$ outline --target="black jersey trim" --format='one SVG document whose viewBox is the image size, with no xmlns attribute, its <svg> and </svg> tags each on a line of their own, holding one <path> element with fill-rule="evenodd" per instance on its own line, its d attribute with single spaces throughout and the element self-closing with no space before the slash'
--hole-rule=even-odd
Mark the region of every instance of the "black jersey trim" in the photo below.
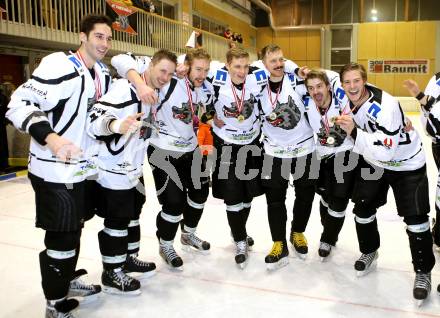
<svg viewBox="0 0 440 318">
<path fill-rule="evenodd" d="M 66 130 L 70 127 L 78 115 L 79 110 L 81 103 L 82 97 L 84 93 L 85 89 L 85 78 L 83 74 L 81 77 L 82 82 L 81 83 L 81 92 L 79 96 L 77 105 L 74 113 L 67 123 L 58 133 L 59 135 L 63 135 Z"/>
<path fill-rule="evenodd" d="M 56 163 L 60 163 L 68 165 L 75 165 L 87 162 L 87 160 L 74 161 L 74 162 L 69 161 L 65 161 L 50 159 L 46 159 L 38 157 L 33 153 L 31 152 L 30 151 L 30 155 L 36 159 L 40 161 L 47 162 Z"/>
<path fill-rule="evenodd" d="M 58 78 L 52 79 L 43 79 L 34 75 L 31 76 L 31 78 L 38 82 L 45 84 L 54 85 L 56 85 L 62 83 L 63 81 L 67 81 L 77 77 L 79 76 L 79 74 L 75 69 L 75 71 L 69 74 L 62 76 Z"/>
</svg>

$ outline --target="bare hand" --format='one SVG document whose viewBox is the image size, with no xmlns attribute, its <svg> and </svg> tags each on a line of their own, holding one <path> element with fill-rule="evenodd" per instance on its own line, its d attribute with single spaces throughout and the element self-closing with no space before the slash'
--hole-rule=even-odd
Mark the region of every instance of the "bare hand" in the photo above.
<svg viewBox="0 0 440 318">
<path fill-rule="evenodd" d="M 343 115 L 336 117 L 336 119 L 335 124 L 339 125 L 347 134 L 347 135 L 351 135 L 351 133 L 353 130 L 355 126 L 354 122 L 352 117 L 348 115 Z"/>
<path fill-rule="evenodd" d="M 225 125 L 225 122 L 217 117 L 216 113 L 213 118 L 213 123 L 216 127 L 221 128 Z"/>
<path fill-rule="evenodd" d="M 149 105 L 153 105 L 157 103 L 158 101 L 158 96 L 156 91 L 152 88 L 145 84 L 145 82 L 141 82 L 143 83 L 138 83 L 136 86 L 136 91 L 139 97 L 142 102 Z"/>
<path fill-rule="evenodd" d="M 302 78 L 303 79 L 305 79 L 307 75 L 310 71 L 309 67 L 307 66 L 302 66 L 304 67 L 300 67 L 298 72 L 298 76 Z"/>
<path fill-rule="evenodd" d="M 417 82 L 413 81 L 415 80 L 408 79 L 403 82 L 403 86 L 407 89 L 411 96 L 416 97 L 420 92 L 420 90 L 418 86 Z"/>
<path fill-rule="evenodd" d="M 76 159 L 80 158 L 82 154 L 82 150 L 74 144 L 69 140 L 63 137 L 58 135 L 55 133 L 51 133 L 46 137 L 45 141 L 47 146 L 56 157 L 63 161 L 69 161 L 72 159 Z"/>
<path fill-rule="evenodd" d="M 188 75 L 189 70 L 189 66 L 187 64 L 183 63 L 184 64 L 178 64 L 176 68 L 176 76 L 181 79 Z"/>
<path fill-rule="evenodd" d="M 125 119 L 121 120 L 116 120 L 111 123 L 110 128 L 113 132 L 121 134 L 130 134 L 135 132 L 140 128 L 142 123 L 138 119 L 142 117 L 145 113 L 136 113 L 138 114 L 127 116 Z"/>
</svg>

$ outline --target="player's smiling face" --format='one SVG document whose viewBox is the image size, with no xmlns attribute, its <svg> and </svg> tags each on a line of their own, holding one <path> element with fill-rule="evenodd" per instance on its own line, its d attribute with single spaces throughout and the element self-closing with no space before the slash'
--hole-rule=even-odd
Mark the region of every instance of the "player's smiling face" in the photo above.
<svg viewBox="0 0 440 318">
<path fill-rule="evenodd" d="M 227 63 L 226 62 L 226 67 L 229 73 L 231 80 L 234 84 L 240 84 L 244 83 L 247 75 L 249 71 L 249 58 L 243 57 L 239 58 L 232 58 L 231 62 Z"/>
<path fill-rule="evenodd" d="M 265 55 L 263 59 L 263 63 L 268 71 L 270 72 L 270 76 L 273 77 L 282 77 L 284 74 L 284 67 L 285 61 L 283 56 L 283 52 L 280 50 L 278 50 L 273 52 L 269 52 Z"/>
<path fill-rule="evenodd" d="M 364 91 L 365 86 L 366 82 L 363 78 L 359 70 L 350 70 L 343 74 L 342 82 L 342 86 L 346 94 L 350 101 L 355 102 L 360 100 Z"/>
<path fill-rule="evenodd" d="M 163 58 L 155 64 L 149 67 L 148 71 L 149 79 L 149 85 L 153 88 L 160 89 L 166 85 L 171 79 L 175 71 L 176 65 L 175 63 L 165 58 Z"/>
<path fill-rule="evenodd" d="M 330 104 L 331 99 L 330 90 L 330 86 L 325 84 L 321 79 L 317 78 L 306 79 L 306 84 L 307 90 L 314 102 L 317 107 L 324 109 L 328 108 Z"/>
<path fill-rule="evenodd" d="M 191 82 L 195 87 L 201 87 L 206 78 L 209 71 L 210 63 L 210 61 L 206 59 L 194 59 L 192 62 L 188 76 L 188 77 Z"/>
<path fill-rule="evenodd" d="M 85 58 L 90 62 L 94 62 L 102 60 L 105 56 L 110 48 L 111 48 L 112 34 L 111 28 L 105 23 L 96 23 L 93 28 L 87 36 L 84 32 L 80 34 L 80 41 L 81 39 L 83 49 L 82 52 L 86 54 Z M 87 66 L 90 67 L 90 65 Z"/>
</svg>

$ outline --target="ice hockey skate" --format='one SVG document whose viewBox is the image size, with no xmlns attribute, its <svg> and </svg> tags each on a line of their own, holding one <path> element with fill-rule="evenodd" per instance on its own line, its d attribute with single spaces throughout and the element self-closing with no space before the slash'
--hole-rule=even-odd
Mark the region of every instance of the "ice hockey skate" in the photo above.
<svg viewBox="0 0 440 318">
<path fill-rule="evenodd" d="M 139 281 L 131 277 L 124 272 L 122 268 L 115 268 L 117 269 L 104 270 L 101 277 L 103 287 L 103 291 L 110 294 L 129 295 L 141 295 L 141 285 Z"/>
<path fill-rule="evenodd" d="M 54 303 L 54 301 L 47 301 L 45 316 L 45 318 L 74 318 L 73 311 L 79 306 L 79 302 L 75 299 L 64 299 Z"/>
<path fill-rule="evenodd" d="M 199 238 L 195 233 L 187 232 L 182 231 L 181 238 L 182 249 L 188 252 L 196 251 L 201 253 L 205 255 L 209 254 L 210 247 L 210 243 Z"/>
<path fill-rule="evenodd" d="M 178 271 L 182 271 L 183 269 L 183 262 L 181 258 L 176 252 L 172 244 L 174 242 L 172 241 L 165 241 L 161 239 L 159 241 L 159 254 L 169 267 L 169 269 Z"/>
<path fill-rule="evenodd" d="M 75 272 L 73 281 L 71 280 L 67 297 L 76 299 L 78 301 L 82 304 L 86 304 L 94 301 L 98 299 L 98 296 L 101 291 L 101 285 L 88 284 L 83 281 L 80 277 L 86 275 L 87 271 L 84 269 L 80 269 Z"/>
<path fill-rule="evenodd" d="M 252 251 L 252 246 L 255 244 L 254 240 L 251 236 L 247 235 L 246 239 L 248 247 L 248 251 Z M 234 239 L 232 235 L 232 232 L 231 235 L 231 239 L 233 243 L 235 243 Z"/>
<path fill-rule="evenodd" d="M 149 262 L 143 261 L 139 259 L 137 254 L 132 254 L 127 256 L 126 262 L 123 269 L 126 274 L 130 274 L 133 277 L 137 279 L 145 279 L 155 275 L 156 271 L 155 272 L 156 266 L 154 262 Z"/>
<path fill-rule="evenodd" d="M 320 257 L 321 262 L 325 262 L 327 260 L 331 253 L 332 247 L 333 246 L 329 244 L 321 241 L 320 244 L 318 251 L 318 254 Z"/>
<path fill-rule="evenodd" d="M 267 256 L 265 257 L 265 261 L 267 268 L 267 270 L 271 271 L 276 270 L 287 265 L 289 261 L 288 257 L 289 253 L 286 241 L 277 241 L 275 242 L 274 242 L 271 250 Z"/>
<path fill-rule="evenodd" d="M 431 290 L 431 273 L 424 273 L 418 272 L 420 273 L 416 273 L 414 284 L 413 292 L 413 296 L 417 303 L 419 307 L 423 304 L 424 300 L 428 297 Z"/>
<path fill-rule="evenodd" d="M 294 248 L 296 255 L 300 258 L 304 260 L 305 260 L 308 252 L 308 247 L 307 240 L 304 234 L 299 232 L 291 232 L 290 238 L 290 242 L 291 242 Z"/>
<path fill-rule="evenodd" d="M 365 276 L 366 275 L 372 271 L 376 270 L 377 265 L 378 251 L 377 251 L 367 254 L 362 254 L 360 258 L 356 261 L 354 265 L 356 272 L 357 277 Z"/>
<path fill-rule="evenodd" d="M 248 245 L 247 240 L 243 240 L 241 241 L 235 242 L 236 248 L 236 252 L 235 261 L 237 265 L 240 269 L 244 269 L 246 267 L 248 259 Z"/>
<path fill-rule="evenodd" d="M 434 249 L 438 252 L 440 253 L 440 223 L 435 220 L 437 219 L 433 218 L 432 221 L 432 234 L 434 245 Z"/>
</svg>

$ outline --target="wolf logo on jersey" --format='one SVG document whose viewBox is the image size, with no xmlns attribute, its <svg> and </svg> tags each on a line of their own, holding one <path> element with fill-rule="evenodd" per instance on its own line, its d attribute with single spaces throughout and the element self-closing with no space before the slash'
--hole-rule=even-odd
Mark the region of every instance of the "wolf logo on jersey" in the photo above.
<svg viewBox="0 0 440 318">
<path fill-rule="evenodd" d="M 334 126 L 329 127 L 329 131 L 328 134 L 325 128 L 321 123 L 321 127 L 317 135 L 318 139 L 321 145 L 329 147 L 337 147 L 342 145 L 347 135 L 345 131 L 341 129 L 341 127 L 337 125 L 332 125 Z"/>
<path fill-rule="evenodd" d="M 266 116 L 266 119 L 272 126 L 288 130 L 294 129 L 297 125 L 301 118 L 301 112 L 300 110 L 291 96 L 289 96 L 287 103 L 280 103 L 278 100 L 276 106 L 272 111 L 278 116 L 274 119 L 271 119 L 270 116 Z"/>
<path fill-rule="evenodd" d="M 172 106 L 173 118 L 181 120 L 182 122 L 186 124 L 190 124 L 192 120 L 192 112 L 189 106 L 189 103 L 182 103 L 182 107 L 180 108 L 176 106 Z"/>
<path fill-rule="evenodd" d="M 256 99 L 254 95 L 252 94 L 251 93 L 249 99 L 244 101 L 243 103 L 243 107 L 240 113 L 237 107 L 237 103 L 235 102 L 231 102 L 231 107 L 223 106 L 223 112 L 225 117 L 228 118 L 237 118 L 240 114 L 244 116 L 244 119 L 248 119 L 251 115 L 253 113 L 254 107 L 255 102 L 256 104 Z"/>
</svg>

